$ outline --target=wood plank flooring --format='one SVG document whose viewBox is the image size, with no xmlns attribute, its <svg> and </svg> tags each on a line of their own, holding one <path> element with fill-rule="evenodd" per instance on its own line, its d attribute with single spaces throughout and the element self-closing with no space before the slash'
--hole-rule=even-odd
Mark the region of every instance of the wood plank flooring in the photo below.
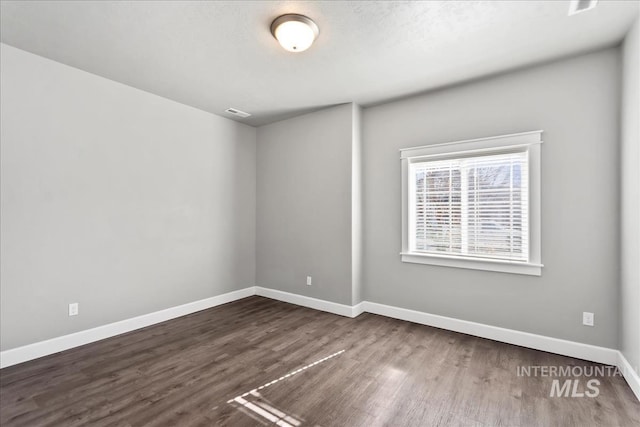
<svg viewBox="0 0 640 427">
<path fill-rule="evenodd" d="M 601 365 L 366 313 L 351 319 L 260 297 L 251 297 L 92 344 L 0 370 L 0 425 L 5 426 L 253 426 L 260 425 L 309 426 L 640 426 L 640 406 L 622 376 L 595 377 L 600 381 L 598 397 L 549 397 L 553 378 L 516 375 L 518 366 L 571 366 L 594 367 Z M 578 378 L 584 391 L 587 378 Z"/>
</svg>

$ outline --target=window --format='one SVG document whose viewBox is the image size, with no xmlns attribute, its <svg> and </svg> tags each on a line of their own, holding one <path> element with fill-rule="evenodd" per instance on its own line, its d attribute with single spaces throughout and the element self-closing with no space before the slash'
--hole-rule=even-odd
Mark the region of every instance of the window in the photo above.
<svg viewBox="0 0 640 427">
<path fill-rule="evenodd" d="M 540 252 L 539 178 L 541 131 L 405 149 L 401 150 L 403 177 L 403 238 L 402 261 L 419 263 L 536 275 L 541 275 Z"/>
</svg>

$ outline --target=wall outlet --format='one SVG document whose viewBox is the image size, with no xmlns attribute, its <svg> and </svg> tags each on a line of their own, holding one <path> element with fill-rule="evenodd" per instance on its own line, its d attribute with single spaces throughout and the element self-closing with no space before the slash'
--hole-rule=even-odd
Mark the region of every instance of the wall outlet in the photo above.
<svg viewBox="0 0 640 427">
<path fill-rule="evenodd" d="M 70 303 L 69 306 L 69 316 L 74 316 L 78 315 L 79 311 L 79 303 Z"/>
<path fill-rule="evenodd" d="M 583 325 L 590 326 L 594 326 L 594 313 L 588 312 L 583 312 Z"/>
<path fill-rule="evenodd" d="M 312 276 L 307 276 L 307 280 L 306 282 L 307 286 L 311 286 L 312 284 Z"/>
</svg>

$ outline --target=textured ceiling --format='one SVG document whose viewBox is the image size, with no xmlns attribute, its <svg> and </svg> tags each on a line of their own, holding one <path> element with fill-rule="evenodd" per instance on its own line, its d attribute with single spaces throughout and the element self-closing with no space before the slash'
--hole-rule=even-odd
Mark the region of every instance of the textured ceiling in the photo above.
<svg viewBox="0 0 640 427">
<path fill-rule="evenodd" d="M 264 124 L 324 106 L 353 102 L 368 105 L 563 56 L 619 43 L 638 13 L 639 2 L 601 0 L 595 10 L 567 17 L 569 1 L 431 1 L 415 2 L 387 1 L 370 2 L 358 1 L 275 2 L 269 1 L 117 1 L 1 1 L 1 42 L 224 117 L 226 108 L 232 107 L 253 113 L 252 117 L 240 121 L 253 125 Z M 282 13 L 301 13 L 312 17 L 320 26 L 320 37 L 308 51 L 295 54 L 284 51 L 270 35 L 269 26 L 273 19 Z"/>
</svg>

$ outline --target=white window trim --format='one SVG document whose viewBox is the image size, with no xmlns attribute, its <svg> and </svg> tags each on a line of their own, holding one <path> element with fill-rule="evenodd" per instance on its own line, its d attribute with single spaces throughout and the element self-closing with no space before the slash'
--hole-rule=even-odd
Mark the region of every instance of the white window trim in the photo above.
<svg viewBox="0 0 640 427">
<path fill-rule="evenodd" d="M 540 276 L 542 271 L 541 254 L 541 198 L 540 194 L 541 184 L 541 177 L 540 150 L 542 142 L 542 130 L 514 134 L 406 148 L 400 150 L 402 177 L 402 249 L 400 253 L 402 262 L 491 271 Z M 490 152 L 498 150 L 508 150 L 517 148 L 525 148 L 529 156 L 529 261 L 525 262 L 450 255 L 441 255 L 410 252 L 409 247 L 409 229 L 410 213 L 408 208 L 409 198 L 409 164 L 413 161 L 423 161 L 427 158 L 449 157 L 457 155 Z"/>
</svg>

